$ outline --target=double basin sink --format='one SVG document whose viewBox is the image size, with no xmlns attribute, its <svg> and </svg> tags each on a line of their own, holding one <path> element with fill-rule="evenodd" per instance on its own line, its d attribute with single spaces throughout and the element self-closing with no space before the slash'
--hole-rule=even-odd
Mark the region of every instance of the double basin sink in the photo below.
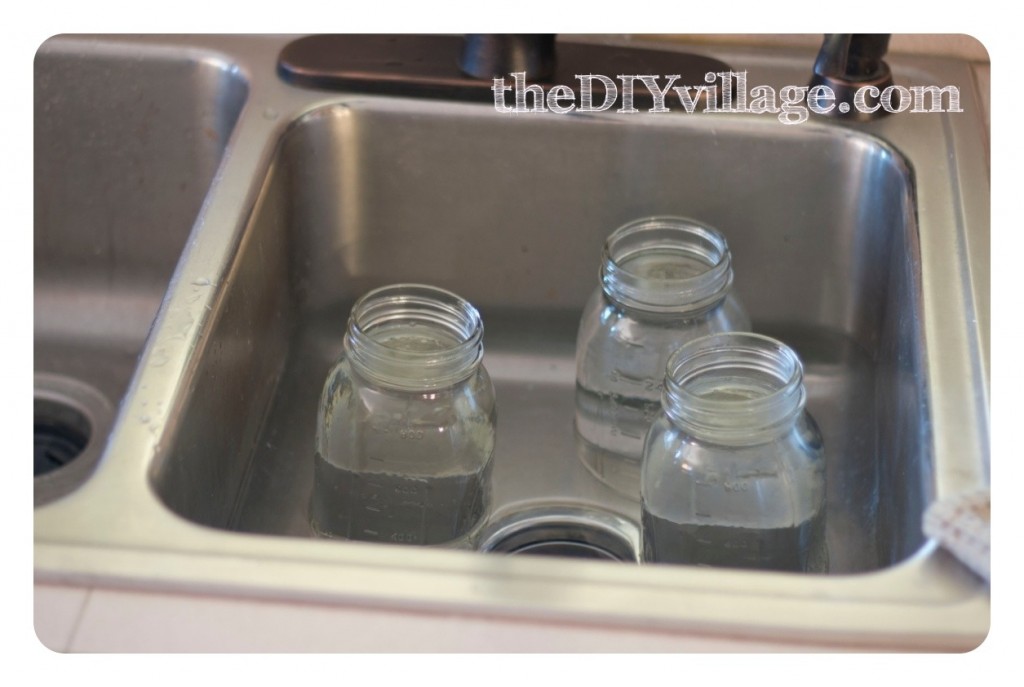
<svg viewBox="0 0 1024 687">
<path fill-rule="evenodd" d="M 921 533 L 922 514 L 932 501 L 988 484 L 989 287 L 987 134 L 969 64 L 954 60 L 889 56 L 898 84 L 959 86 L 963 113 L 895 115 L 855 126 L 818 118 L 792 127 L 755 115 L 504 115 L 488 105 L 301 89 L 284 83 L 274 72 L 283 37 L 66 37 L 44 42 L 35 62 L 35 569 L 39 581 L 201 592 L 473 615 L 534 618 L 829 646 L 965 650 L 982 642 L 990 621 L 988 587 Z M 597 274 L 603 238 L 629 219 L 656 214 L 688 215 L 722 230 L 734 255 L 735 288 L 759 331 L 790 343 L 805 362 L 809 409 L 821 426 L 826 448 L 829 573 L 809 575 L 637 564 L 639 504 L 597 481 L 579 462 L 573 428 L 576 326 Z M 485 322 L 485 360 L 499 399 L 493 507 L 475 552 L 318 540 L 307 522 L 317 405 L 324 377 L 338 355 L 349 308 L 368 289 L 395 282 L 423 282 L 456 291 L 478 307 Z M 776 87 L 807 82 L 813 53 L 702 46 L 697 49 Z"/>
</svg>

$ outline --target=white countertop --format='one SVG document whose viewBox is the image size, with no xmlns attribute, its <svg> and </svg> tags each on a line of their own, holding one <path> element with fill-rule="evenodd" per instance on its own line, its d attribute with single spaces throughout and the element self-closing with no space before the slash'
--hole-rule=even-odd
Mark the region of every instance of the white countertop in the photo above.
<svg viewBox="0 0 1024 687">
<path fill-rule="evenodd" d="M 446 652 L 664 653 L 729 651 L 752 652 L 793 651 L 802 649 L 791 645 L 685 635 L 447 615 L 416 614 L 342 606 L 319 606 L 306 604 L 37 584 L 35 588 L 35 630 L 40 641 L 51 650 L 62 652 L 307 652 L 388 653 Z"/>
</svg>

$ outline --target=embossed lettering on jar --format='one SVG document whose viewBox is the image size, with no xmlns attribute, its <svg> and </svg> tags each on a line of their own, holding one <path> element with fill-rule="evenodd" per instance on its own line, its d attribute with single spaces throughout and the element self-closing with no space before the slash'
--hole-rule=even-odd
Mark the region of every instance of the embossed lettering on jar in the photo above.
<svg viewBox="0 0 1024 687">
<path fill-rule="evenodd" d="M 490 476 L 496 424 L 495 398 L 492 383 L 481 362 L 483 354 L 483 325 L 477 310 L 454 293 L 423 285 L 395 285 L 372 291 L 359 300 L 351 311 L 342 355 L 325 382 L 318 419 L 314 481 L 311 503 L 311 527 L 321 536 L 367 541 L 424 545 L 467 546 L 490 508 Z"/>
<path fill-rule="evenodd" d="M 576 426 L 580 459 L 599 479 L 632 498 L 639 499 L 639 470 L 645 434 L 660 410 L 661 390 L 667 358 L 680 345 L 710 333 L 749 330 L 751 321 L 731 290 L 733 281 L 732 258 L 724 235 L 712 228 L 688 219 L 673 217 L 651 217 L 628 223 L 611 234 L 605 243 L 600 274 L 600 283 L 585 307 L 577 338 Z"/>
<path fill-rule="evenodd" d="M 820 430 L 806 409 L 802 363 L 790 348 L 774 339 L 749 333 L 727 333 L 705 337 L 685 345 L 668 360 L 661 412 L 647 434 L 642 467 L 642 555 L 644 561 L 738 568 L 825 572 L 828 566 L 825 539 L 825 464 Z"/>
</svg>

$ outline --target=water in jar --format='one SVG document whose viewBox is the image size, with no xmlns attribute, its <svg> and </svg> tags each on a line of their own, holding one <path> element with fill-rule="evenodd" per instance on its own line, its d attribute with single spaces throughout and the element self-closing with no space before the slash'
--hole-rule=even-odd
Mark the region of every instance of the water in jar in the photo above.
<svg viewBox="0 0 1024 687">
<path fill-rule="evenodd" d="M 482 363 L 482 323 L 475 308 L 453 293 L 422 285 L 398 285 L 372 291 L 357 302 L 350 317 L 342 355 L 328 375 L 321 398 L 310 510 L 310 526 L 319 536 L 366 541 L 420 545 L 467 546 L 485 519 L 490 504 L 490 479 L 496 424 L 494 388 Z"/>
<path fill-rule="evenodd" d="M 585 306 L 577 338 L 576 414 L 577 450 L 584 465 L 602 481 L 632 498 L 639 499 L 639 469 L 645 434 L 660 411 L 660 399 L 666 361 L 671 353 L 685 342 L 709 333 L 749 329 L 749 318 L 730 290 L 732 282 L 731 258 L 724 238 L 715 230 L 683 218 L 657 217 L 634 221 L 615 231 L 606 242 L 600 284 Z"/>
</svg>

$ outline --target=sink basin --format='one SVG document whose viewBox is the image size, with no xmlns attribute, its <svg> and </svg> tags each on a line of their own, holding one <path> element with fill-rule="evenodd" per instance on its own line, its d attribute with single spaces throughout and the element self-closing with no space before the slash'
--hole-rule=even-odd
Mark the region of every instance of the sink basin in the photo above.
<svg viewBox="0 0 1024 687">
<path fill-rule="evenodd" d="M 899 154 L 879 139 L 813 124 L 779 135 L 777 125 L 759 118 L 654 118 L 625 123 L 612 118 L 541 118 L 510 121 L 486 107 L 387 102 L 324 106 L 304 115 L 283 137 L 235 263 L 239 276 L 225 286 L 222 312 L 197 358 L 196 381 L 185 403 L 178 432 L 151 476 L 157 493 L 172 510 L 197 523 L 232 530 L 310 537 L 306 508 L 311 488 L 316 414 L 323 381 L 339 354 L 349 309 L 356 298 L 372 288 L 403 281 L 435 284 L 462 294 L 481 309 L 485 324 L 485 363 L 495 382 L 500 415 L 494 482 L 497 493 L 492 522 L 554 503 L 617 513 L 636 525 L 639 505 L 617 497 L 581 468 L 572 431 L 575 337 L 582 306 L 594 287 L 604 236 L 642 213 L 692 215 L 724 231 L 735 253 L 736 288 L 760 330 L 790 342 L 806 361 L 810 409 L 822 426 L 828 450 L 830 550 L 834 573 L 873 569 L 905 559 L 921 546 L 920 518 L 932 495 L 920 324 L 919 286 L 912 266 L 920 262 L 909 168 Z M 535 164 L 553 140 L 563 148 L 549 164 Z M 635 159 L 644 161 L 644 174 L 623 174 Z M 679 168 L 679 150 L 702 164 Z"/>
<path fill-rule="evenodd" d="M 170 279 L 216 171 L 245 98 L 247 84 L 230 63 L 211 51 L 173 51 L 154 46 L 89 39 L 59 38 L 45 42 L 35 59 L 35 114 L 34 343 L 37 453 L 49 451 L 49 462 L 36 482 L 36 503 L 58 497 L 84 479 L 101 452 L 116 407 L 123 396 Z M 59 441 L 62 428 L 76 415 L 83 424 L 72 447 Z"/>
<path fill-rule="evenodd" d="M 815 119 L 795 127 L 754 115 L 502 116 L 491 106 L 294 89 L 275 78 L 272 66 L 285 37 L 240 37 L 124 38 L 111 44 L 167 54 L 224 54 L 201 93 L 238 108 L 249 93 L 217 178 L 210 181 L 235 116 L 216 108 L 220 145 L 191 159 L 197 204 L 207 198 L 169 289 L 163 292 L 188 232 L 183 228 L 172 259 L 169 231 L 131 250 L 135 219 L 117 235 L 136 262 L 122 268 L 147 284 L 160 311 L 136 369 L 127 359 L 122 384 L 135 372 L 98 470 L 79 490 L 36 511 L 36 577 L 476 614 L 543 617 L 567 621 L 886 648 L 968 649 L 980 643 L 988 629 L 988 587 L 920 533 L 923 510 L 937 498 L 988 484 L 988 183 L 980 116 L 968 67 L 955 61 L 894 57 L 889 64 L 909 84 L 961 84 L 962 114 L 894 116 L 862 126 Z M 575 333 L 584 303 L 596 285 L 601 243 L 612 229 L 638 216 L 678 214 L 711 224 L 727 235 L 734 258 L 735 287 L 759 331 L 790 343 L 805 361 L 809 408 L 823 429 L 828 469 L 828 574 L 810 575 L 637 565 L 639 504 L 598 482 L 580 463 L 573 431 Z M 394 282 L 425 282 L 455 291 L 479 307 L 485 323 L 485 364 L 495 382 L 499 420 L 493 479 L 495 504 L 473 552 L 314 539 L 308 521 L 316 411 L 324 377 L 339 353 L 349 307 L 371 288 Z M 704 47 L 714 57 L 748 69 L 752 82 L 782 86 L 807 80 L 813 54 Z M 64 336 L 73 350 L 92 339 L 75 331 Z M 106 278 L 112 257 L 81 278 Z M 131 339 L 139 352 L 149 322 Z M 176 207 L 186 228 L 195 215 Z"/>
</svg>

